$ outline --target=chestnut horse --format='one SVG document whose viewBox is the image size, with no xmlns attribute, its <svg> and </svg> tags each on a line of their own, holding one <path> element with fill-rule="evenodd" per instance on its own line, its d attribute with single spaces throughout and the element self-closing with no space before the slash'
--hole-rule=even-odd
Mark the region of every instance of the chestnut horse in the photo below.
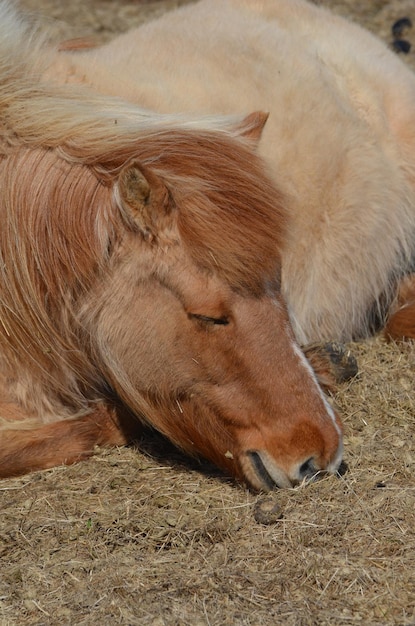
<svg viewBox="0 0 415 626">
<path fill-rule="evenodd" d="M 290 486 L 321 471 L 337 472 L 342 458 L 342 430 L 338 418 L 319 386 L 316 375 L 296 342 L 280 287 L 282 250 L 286 236 L 286 199 L 265 173 L 266 167 L 254 151 L 267 116 L 260 113 L 230 119 L 222 117 L 196 118 L 153 114 L 129 103 L 76 86 L 58 85 L 45 79 L 55 54 L 7 2 L 0 3 L 0 110 L 1 114 L 0 207 L 0 384 L 2 396 L 0 408 L 0 476 L 10 476 L 78 460 L 92 454 L 95 444 L 115 445 L 127 442 L 136 421 L 152 425 L 188 453 L 207 457 L 221 468 L 258 489 Z M 318 375 L 325 376 L 324 362 Z"/>
<path fill-rule="evenodd" d="M 118 95 L 160 113 L 235 114 L 259 110 L 270 112 L 258 150 L 267 161 L 271 176 L 283 194 L 288 220 L 282 251 L 282 290 L 296 337 L 302 343 L 325 340 L 345 341 L 363 337 L 387 325 L 387 335 L 397 338 L 403 335 L 415 338 L 415 281 L 411 276 L 400 289 L 401 279 L 413 271 L 415 260 L 415 76 L 387 46 L 361 28 L 305 0 L 201 0 L 171 12 L 96 49 L 61 53 L 52 63 L 48 74 L 59 81 L 86 83 L 101 93 Z"/>
</svg>

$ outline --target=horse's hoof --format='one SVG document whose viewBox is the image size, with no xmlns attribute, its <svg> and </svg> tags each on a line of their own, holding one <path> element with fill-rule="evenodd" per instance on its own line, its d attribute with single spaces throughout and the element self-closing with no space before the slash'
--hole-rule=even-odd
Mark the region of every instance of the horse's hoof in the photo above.
<svg viewBox="0 0 415 626">
<path fill-rule="evenodd" d="M 330 393 L 334 393 L 338 384 L 351 379 L 357 375 L 358 371 L 358 367 L 356 359 L 345 345 L 335 342 L 328 342 L 326 343 L 316 343 L 303 347 L 303 351 L 314 371 L 319 383 L 324 391 Z"/>
<path fill-rule="evenodd" d="M 323 348 L 327 353 L 331 362 L 333 370 L 333 375 L 337 383 L 342 383 L 355 377 L 358 373 L 358 365 L 355 357 L 345 345 L 335 342 L 330 342 L 323 345 Z"/>
</svg>

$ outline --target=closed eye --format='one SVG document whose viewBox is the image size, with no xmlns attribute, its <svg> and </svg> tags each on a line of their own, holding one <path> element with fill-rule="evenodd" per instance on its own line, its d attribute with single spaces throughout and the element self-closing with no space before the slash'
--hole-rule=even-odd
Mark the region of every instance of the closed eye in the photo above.
<svg viewBox="0 0 415 626">
<path fill-rule="evenodd" d="M 190 313 L 189 316 L 192 319 L 194 319 L 203 323 L 211 325 L 227 325 L 230 323 L 229 322 L 228 318 L 224 317 L 216 318 L 202 315 L 198 314 L 194 314 Z"/>
</svg>

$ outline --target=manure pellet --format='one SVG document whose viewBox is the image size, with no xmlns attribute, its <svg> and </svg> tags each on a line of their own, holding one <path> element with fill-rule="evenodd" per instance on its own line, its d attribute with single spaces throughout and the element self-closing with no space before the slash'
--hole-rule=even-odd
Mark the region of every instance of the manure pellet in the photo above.
<svg viewBox="0 0 415 626">
<path fill-rule="evenodd" d="M 275 523 L 280 520 L 283 516 L 282 508 L 279 503 L 275 501 L 275 498 L 267 496 L 269 497 L 260 498 L 255 504 L 254 509 L 254 517 L 257 522 L 264 525 L 269 525 Z"/>
<path fill-rule="evenodd" d="M 400 53 L 408 54 L 410 52 L 411 48 L 411 44 L 407 40 L 397 39 L 399 40 L 394 40 L 392 43 L 392 47 L 395 52 Z"/>
<path fill-rule="evenodd" d="M 404 32 L 412 27 L 412 21 L 409 17 L 404 17 L 399 19 L 393 24 L 391 28 L 392 34 L 394 38 L 399 39 L 401 38 Z"/>
</svg>

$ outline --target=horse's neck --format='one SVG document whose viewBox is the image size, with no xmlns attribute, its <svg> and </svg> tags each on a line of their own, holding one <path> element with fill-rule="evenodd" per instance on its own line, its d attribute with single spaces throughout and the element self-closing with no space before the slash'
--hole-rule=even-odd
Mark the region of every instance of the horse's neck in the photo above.
<svg viewBox="0 0 415 626">
<path fill-rule="evenodd" d="M 59 52 L 52 57 L 47 71 L 44 75 L 44 79 L 60 84 L 84 85 L 103 95 L 114 96 L 119 96 L 128 101 L 133 102 L 141 106 L 151 108 L 151 103 L 146 95 L 147 89 L 124 75 L 113 71 L 98 59 L 91 56 L 86 52 Z"/>
</svg>

